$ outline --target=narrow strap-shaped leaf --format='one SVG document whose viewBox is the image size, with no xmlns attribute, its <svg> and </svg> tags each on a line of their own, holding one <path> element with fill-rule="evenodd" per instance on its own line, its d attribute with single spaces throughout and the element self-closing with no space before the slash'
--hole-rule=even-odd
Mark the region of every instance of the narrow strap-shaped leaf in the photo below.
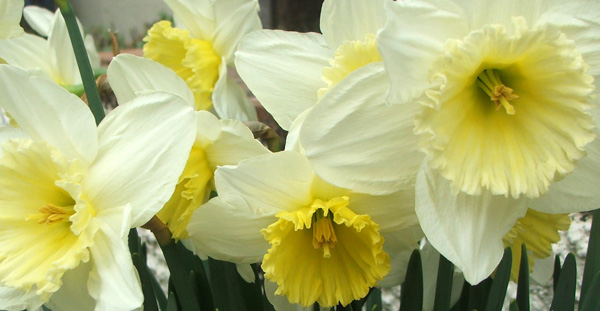
<svg viewBox="0 0 600 311">
<path fill-rule="evenodd" d="M 559 255 L 556 255 L 555 257 L 553 275 L 553 290 L 556 291 L 556 288 L 562 267 L 561 265 L 561 261 Z"/>
<path fill-rule="evenodd" d="M 177 297 L 174 292 L 170 291 L 169 294 L 167 303 L 165 311 L 180 311 L 181 309 L 178 305 L 177 301 Z"/>
<path fill-rule="evenodd" d="M 453 279 L 454 269 L 454 265 L 448 260 L 443 256 L 440 255 L 438 270 L 436 287 L 434 303 L 434 311 L 446 311 L 450 309 Z"/>
<path fill-rule="evenodd" d="M 198 299 L 198 305 L 200 306 L 200 310 L 205 310 L 210 311 L 215 310 L 212 294 L 212 290 L 209 283 L 207 273 L 205 266 L 198 256 L 195 255 L 181 243 L 176 243 L 177 251 L 181 259 L 183 265 L 187 271 L 193 271 L 195 279 L 194 284 L 195 292 Z M 192 279 L 188 279 L 189 282 L 192 282 Z"/>
<path fill-rule="evenodd" d="M 551 310 L 556 311 L 573 311 L 575 302 L 576 278 L 576 264 L 574 255 L 570 252 L 566 257 L 559 276 L 551 306 Z"/>
<path fill-rule="evenodd" d="M 143 303 L 145 311 L 159 311 L 158 307 L 151 278 L 145 260 L 138 253 L 132 254 L 133 263 L 137 270 L 141 284 L 144 297 L 144 303 Z"/>
<path fill-rule="evenodd" d="M 582 285 L 580 295 L 581 301 L 583 301 L 589 293 L 594 293 L 589 291 L 592 281 L 600 271 L 600 209 L 596 209 L 593 214 L 592 226 L 588 243 L 588 247 L 583 274 Z"/>
<path fill-rule="evenodd" d="M 469 311 L 469 297 L 471 286 L 468 282 L 464 282 L 462 287 L 461 290 L 461 295 L 459 299 L 455 305 L 449 310 L 451 311 Z"/>
<path fill-rule="evenodd" d="M 369 311 L 381 311 L 383 310 L 382 301 L 382 294 L 381 289 L 377 288 L 373 288 L 367 297 L 366 306 L 366 310 Z"/>
<path fill-rule="evenodd" d="M 488 297 L 492 282 L 492 278 L 488 277 L 488 278 L 476 285 L 469 288 L 468 305 L 467 311 L 478 310 L 484 310 Z"/>
<path fill-rule="evenodd" d="M 90 63 L 82 36 L 77 23 L 74 11 L 70 4 L 69 0 L 55 0 L 55 2 L 60 9 L 62 15 L 65 20 L 70 39 L 74 52 L 88 101 L 88 104 L 97 124 L 101 122 L 105 115 L 94 77 L 94 73 Z"/>
<path fill-rule="evenodd" d="M 178 253 L 176 243 L 173 242 L 166 245 L 161 245 L 161 247 L 171 275 L 170 279 L 172 283 L 180 303 L 183 310 L 200 310 L 196 293 L 190 285 L 189 282 L 189 271 L 185 266 Z"/>
<path fill-rule="evenodd" d="M 521 255 L 518 280 L 516 302 L 518 306 L 518 310 L 523 311 L 530 311 L 530 305 L 529 290 L 530 286 L 529 279 L 529 267 L 527 251 L 526 245 L 522 243 Z"/>
<path fill-rule="evenodd" d="M 580 300 L 580 311 L 600 311 L 600 300 L 597 296 L 598 293 L 600 293 L 600 272 L 594 278 L 590 284 L 589 291 L 590 295 L 586 296 L 585 300 Z"/>
<path fill-rule="evenodd" d="M 262 310 L 262 294 L 260 284 L 256 282 L 252 283 L 247 283 L 238 273 L 235 264 L 228 262 L 216 260 L 209 258 L 210 274 L 210 282 L 213 293 L 215 307 L 221 310 L 249 311 Z"/>
<path fill-rule="evenodd" d="M 421 311 L 423 308 L 423 278 L 421 257 L 418 250 L 414 250 L 412 253 L 408 263 L 406 277 L 401 287 L 400 306 L 400 311 Z"/>
<path fill-rule="evenodd" d="M 507 288 L 510 279 L 512 263 L 512 253 L 511 248 L 506 248 L 503 256 L 497 268 L 488 296 L 485 311 L 501 311 L 505 296 L 506 296 Z"/>
<path fill-rule="evenodd" d="M 520 311 L 518 305 L 516 301 L 511 301 L 511 302 L 509 306 L 509 311 Z"/>
<path fill-rule="evenodd" d="M 167 301 L 168 301 L 167 297 L 163 291 L 161 287 L 161 286 L 153 273 L 150 273 L 152 284 L 160 310 L 165 310 L 167 305 Z"/>
</svg>

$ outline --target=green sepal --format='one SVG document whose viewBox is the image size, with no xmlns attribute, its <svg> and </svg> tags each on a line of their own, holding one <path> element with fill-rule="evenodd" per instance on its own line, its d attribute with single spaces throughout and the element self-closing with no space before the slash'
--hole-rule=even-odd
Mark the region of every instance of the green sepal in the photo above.
<svg viewBox="0 0 600 311">
<path fill-rule="evenodd" d="M 423 278 L 421 257 L 419 250 L 414 250 L 412 253 L 408 263 L 406 276 L 401 288 L 400 307 L 400 311 L 421 311 L 423 308 Z"/>
</svg>

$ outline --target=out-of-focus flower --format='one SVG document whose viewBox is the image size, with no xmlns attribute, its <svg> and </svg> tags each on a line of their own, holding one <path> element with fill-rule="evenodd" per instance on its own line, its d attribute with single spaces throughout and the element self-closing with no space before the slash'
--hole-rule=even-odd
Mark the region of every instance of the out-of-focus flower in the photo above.
<svg viewBox="0 0 600 311">
<path fill-rule="evenodd" d="M 173 10 L 176 28 L 168 21 L 160 21 L 151 28 L 144 40 L 144 56 L 160 63 L 176 72 L 187 84 L 194 94 L 196 110 L 208 110 L 213 108 L 221 118 L 245 121 L 257 119 L 256 112 L 245 93 L 237 83 L 228 77 L 228 66 L 233 64 L 233 54 L 241 37 L 250 32 L 262 28 L 258 14 L 258 0 L 223 0 L 219 1 L 203 0 L 165 0 L 166 4 Z"/>
<path fill-rule="evenodd" d="M 599 108 L 593 92 L 600 69 L 600 7 L 597 1 L 560 2 L 556 1 L 504 1 L 387 1 L 388 22 L 378 36 L 378 45 L 391 80 L 389 102 L 418 102 L 423 108 L 416 118 L 416 133 L 420 136 L 422 149 L 428 156 L 417 179 L 416 210 L 425 233 L 434 247 L 463 271 L 467 281 L 474 285 L 489 276 L 503 255 L 503 239 L 530 208 L 545 213 L 565 213 L 593 209 L 600 196 L 590 185 L 597 184 L 600 173 L 600 143 L 596 139 Z M 532 245 L 544 244 L 539 237 Z M 380 157 L 385 164 L 390 158 Z"/>
<path fill-rule="evenodd" d="M 374 36 L 385 23 L 385 13 L 383 9 L 383 0 L 325 0 L 321 12 L 320 28 L 323 34 L 290 32 L 275 30 L 263 30 L 249 34 L 242 39 L 236 55 L 236 67 L 241 77 L 264 107 L 268 110 L 283 129 L 289 130 L 296 119 L 306 110 L 314 106 L 317 102 L 329 89 L 354 71 L 369 64 L 381 61 Z M 273 85 L 277 86 L 275 91 Z"/>
<path fill-rule="evenodd" d="M 313 171 L 308 161 L 302 154 L 292 151 L 277 152 L 241 161 L 238 166 L 219 167 L 214 175 L 219 195 L 194 212 L 188 227 L 192 243 L 199 249 L 214 258 L 241 263 L 262 262 L 262 267 L 268 280 L 277 284 L 276 295 L 286 295 L 289 302 L 308 306 L 316 302 L 323 306 L 347 305 L 354 300 L 364 297 L 372 286 L 397 284 L 403 280 L 406 260 L 422 236 L 413 209 L 413 193 L 410 189 L 385 196 L 373 196 L 334 186 L 318 177 Z"/>
<path fill-rule="evenodd" d="M 54 13 L 42 8 L 29 6 L 24 9 L 23 14 L 25 18 L 36 31 L 42 36 L 47 37 L 47 40 L 39 36 L 28 34 L 19 37 L 6 40 L 0 40 L 0 58 L 4 59 L 6 63 L 20 67 L 37 76 L 49 79 L 70 90 L 82 84 L 81 78 L 65 22 L 61 14 L 58 10 Z M 97 53 L 91 36 L 87 36 L 85 42 L 92 68 L 100 68 L 100 59 Z"/>
<path fill-rule="evenodd" d="M 24 1 L 20 0 L 0 0 L 0 40 L 14 37 L 19 36 L 23 34 L 23 29 L 19 25 L 21 18 L 24 5 Z"/>
<path fill-rule="evenodd" d="M 170 229 L 174 239 L 188 239 L 186 228 L 193 212 L 209 199 L 211 191 L 215 190 L 213 176 L 217 166 L 237 164 L 240 160 L 269 152 L 256 140 L 250 130 L 241 122 L 234 120 L 219 120 L 213 115 L 206 111 L 196 111 L 194 115 L 193 125 L 196 133 L 196 138 L 192 148 L 186 165 L 171 198 L 157 215 Z M 111 63 L 108 70 L 109 79 L 119 101 L 126 102 L 140 95 L 160 91 L 175 94 L 185 99 L 190 107 L 194 108 L 194 96 L 183 80 L 166 67 L 152 60 L 129 55 L 119 55 Z"/>
<path fill-rule="evenodd" d="M 0 207 L 2 211 L 0 230 L 0 309 L 33 308 L 44 302 L 53 310 L 130 310 L 141 308 L 143 297 L 127 243 L 129 228 L 143 225 L 161 208 L 171 195 L 185 162 L 194 138 L 192 109 L 176 96 L 164 93 L 148 94 L 114 110 L 97 127 L 89 109 L 80 99 L 48 80 L 34 77 L 14 66 L 0 65 L 0 104 L 18 122 L 19 127 L 0 127 L 1 154 L 0 159 Z"/>
</svg>

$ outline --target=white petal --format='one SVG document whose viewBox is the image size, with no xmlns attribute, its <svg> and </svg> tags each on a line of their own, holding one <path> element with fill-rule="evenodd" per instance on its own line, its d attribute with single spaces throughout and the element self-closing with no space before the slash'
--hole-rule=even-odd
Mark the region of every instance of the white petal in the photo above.
<svg viewBox="0 0 600 311">
<path fill-rule="evenodd" d="M 265 154 L 241 161 L 237 167 L 226 166 L 218 168 L 215 174 L 216 187 L 220 197 L 225 201 L 229 202 L 229 196 L 242 196 L 250 208 L 257 213 L 277 212 L 284 210 L 289 211 L 308 206 L 312 202 L 311 189 L 313 174 L 305 157 L 295 152 L 284 151 L 272 154 Z"/>
<path fill-rule="evenodd" d="M 260 231 L 276 221 L 275 212 L 258 213 L 252 210 L 240 196 L 229 196 L 227 203 L 219 196 L 204 204 L 193 213 L 187 228 L 191 242 L 194 247 L 207 255 L 216 259 L 248 264 L 262 261 L 262 258 L 269 248 L 269 244 L 264 238 Z"/>
<path fill-rule="evenodd" d="M 592 75 L 600 75 L 600 3 L 597 1 L 578 1 L 576 2 L 570 1 L 562 3 L 548 10 L 539 20 L 539 24 L 548 24 L 560 27 L 561 32 L 565 33 L 568 39 L 574 40 L 578 51 L 581 52 L 584 60 L 590 67 L 589 73 Z"/>
<path fill-rule="evenodd" d="M 49 53 L 46 40 L 37 36 L 29 34 L 25 34 L 20 37 L 6 40 L 0 40 L 0 59 L 4 59 L 6 63 L 20 67 L 38 76 L 53 80 L 58 74 L 51 65 Z"/>
<path fill-rule="evenodd" d="M 35 5 L 26 6 L 23 10 L 23 16 L 29 25 L 35 32 L 44 37 L 48 37 L 50 32 L 51 25 L 54 18 L 54 13 L 44 8 Z"/>
<path fill-rule="evenodd" d="M 255 277 L 254 271 L 251 265 L 249 264 L 236 264 L 236 269 L 239 275 L 248 283 L 254 283 L 256 278 Z"/>
<path fill-rule="evenodd" d="M 239 122 L 234 120 L 221 120 L 222 130 L 218 139 L 210 146 L 205 150 L 208 162 L 213 167 L 227 165 L 237 165 L 241 160 L 253 157 L 258 155 L 270 153 L 259 141 L 254 139 L 252 133 L 246 126 Z"/>
<path fill-rule="evenodd" d="M 84 39 L 84 44 L 93 70 L 101 67 L 101 60 L 96 48 L 93 37 L 90 34 L 86 35 Z"/>
<path fill-rule="evenodd" d="M 533 271 L 530 276 L 533 281 L 537 284 L 541 286 L 546 286 L 550 281 L 552 277 L 554 269 L 554 260 L 555 260 L 554 256 L 550 256 L 542 259 L 535 259 L 535 263 L 533 267 Z"/>
<path fill-rule="evenodd" d="M 307 109 L 303 112 L 294 120 L 292 124 L 288 130 L 288 132 L 285 143 L 285 150 L 291 151 L 295 151 L 300 153 L 305 154 L 304 150 L 300 144 L 299 136 L 302 125 L 307 116 L 312 109 L 312 107 Z"/>
<path fill-rule="evenodd" d="M 388 14 L 387 23 L 378 35 L 377 43 L 391 80 L 392 86 L 389 99 L 393 102 L 402 102 L 414 98 L 424 91 L 428 84 L 427 77 L 429 73 L 429 68 L 434 59 L 441 55 L 443 46 L 448 38 L 461 38 L 468 33 L 468 26 L 456 4 L 448 1 L 438 1 L 434 4 L 421 1 L 386 1 L 386 7 Z"/>
<path fill-rule="evenodd" d="M 380 62 L 361 67 L 327 92 L 306 118 L 300 131 L 300 142 L 316 173 L 324 179 L 332 184 L 359 192 L 375 194 L 383 194 L 395 192 L 402 186 L 413 182 L 423 156 L 417 150 L 417 138 L 413 133 L 413 116 L 420 107 L 412 103 L 393 105 L 386 104 L 385 99 L 389 83 Z"/>
<path fill-rule="evenodd" d="M 214 18 L 214 14 L 212 1 L 204 0 L 165 0 L 165 2 L 172 10 L 177 24 L 181 23 L 183 27 L 182 28 L 188 29 L 193 37 L 202 40 L 210 40 L 215 29 Z"/>
<path fill-rule="evenodd" d="M 414 185 L 412 185 L 406 190 L 398 191 L 389 195 L 375 196 L 366 194 L 356 193 L 351 194 L 351 207 L 352 211 L 358 214 L 365 214 L 370 216 L 373 221 L 379 225 L 381 231 L 396 231 L 408 228 L 414 227 L 419 225 L 415 210 L 415 202 Z M 417 242 L 422 236 L 416 239 L 418 240 L 410 242 Z"/>
<path fill-rule="evenodd" d="M 24 2 L 20 0 L 3 0 L 0 3 L 0 39 L 5 39 L 18 36 L 23 34 L 23 29 L 18 25 L 21 19 L 22 11 L 24 6 Z"/>
<path fill-rule="evenodd" d="M 219 69 L 219 78 L 216 82 L 212 97 L 214 108 L 217 114 L 224 119 L 233 119 L 241 121 L 254 121 L 258 120 L 256 110 L 248 98 L 246 93 L 236 81 L 228 78 L 226 64 L 222 62 Z"/>
<path fill-rule="evenodd" d="M 311 306 L 305 308 L 298 304 L 291 304 L 288 300 L 286 296 L 279 295 L 275 295 L 275 291 L 276 291 L 278 287 L 276 283 L 267 279 L 264 281 L 265 293 L 268 300 L 273 306 L 276 311 L 310 311 L 314 308 Z M 320 310 L 325 310 L 322 306 Z"/>
<path fill-rule="evenodd" d="M 390 255 L 391 261 L 391 269 L 387 276 L 383 280 L 378 282 L 379 286 L 384 287 L 388 287 L 398 285 L 405 281 L 406 269 L 413 250 L 419 247 L 418 243 L 423 237 L 423 233 L 417 225 L 406 229 L 386 232 L 380 232 L 385 240 L 384 245 L 384 251 Z"/>
<path fill-rule="evenodd" d="M 18 311 L 26 309 L 29 310 L 35 310 L 43 305 L 43 301 L 35 294 L 35 289 L 28 292 L 23 292 L 19 290 L 11 288 L 5 287 L 0 287 L 0 309 L 10 311 Z"/>
<path fill-rule="evenodd" d="M 465 15 L 472 30 L 481 28 L 485 25 L 496 24 L 502 24 L 508 28 L 512 28 L 512 18 L 518 16 L 523 16 L 528 23 L 533 24 L 547 8 L 552 6 L 552 2 L 559 2 L 555 0 L 539 0 L 525 1 L 514 0 L 492 1 L 462 0 L 457 0 L 456 2 L 464 9 Z"/>
<path fill-rule="evenodd" d="M 194 97 L 187 85 L 177 74 L 170 69 L 150 59 L 144 58 L 129 54 L 121 54 L 114 58 L 108 67 L 107 72 L 108 78 L 112 88 L 120 104 L 124 104 L 134 99 L 136 96 L 146 94 L 155 91 L 160 91 L 177 95 L 184 99 L 192 108 L 194 105 Z"/>
<path fill-rule="evenodd" d="M 231 63 L 233 55 L 241 38 L 248 33 L 262 28 L 261 22 L 258 15 L 259 5 L 257 0 L 238 0 L 236 4 L 234 1 L 214 1 L 216 27 L 213 39 L 213 46 L 215 50 L 221 57 L 225 58 L 227 64 Z"/>
<path fill-rule="evenodd" d="M 328 48 L 322 35 L 310 33 L 304 34 L 280 31 L 266 30 L 250 33 L 241 40 L 236 56 L 236 67 L 239 74 L 259 101 L 283 129 L 289 129 L 294 119 L 305 110 L 313 106 L 317 101 L 317 90 L 327 85 L 321 78 L 323 68 L 329 65 L 329 61 L 333 56 L 333 51 Z"/>
<path fill-rule="evenodd" d="M 89 274 L 92 269 L 92 263 L 91 261 L 87 263 L 82 263 L 74 269 L 67 271 L 62 278 L 63 284 L 59 290 L 52 295 L 48 303 L 44 304 L 54 311 L 68 311 L 72 310 L 85 311 L 90 311 L 95 310 L 96 302 L 90 295 L 88 291 L 88 284 Z"/>
<path fill-rule="evenodd" d="M 48 39 L 48 43 L 51 62 L 58 72 L 61 79 L 61 83 L 67 85 L 77 85 L 82 83 L 81 78 L 73 49 L 64 19 L 58 9 L 55 14 L 53 22 Z"/>
<path fill-rule="evenodd" d="M 57 85 L 47 80 L 30 76 L 19 68 L 6 65 L 0 65 L 0 102 L 5 111 L 10 114 L 24 131 L 35 140 L 44 140 L 58 148 L 69 158 L 80 158 L 89 164 L 93 161 L 97 150 L 97 133 L 94 119 L 89 109 L 79 98 Z"/>
<path fill-rule="evenodd" d="M 463 193 L 456 195 L 452 194 L 450 183 L 425 166 L 418 174 L 416 188 L 416 211 L 423 230 L 427 238 L 436 249 L 464 273 L 465 279 L 472 285 L 477 284 L 489 276 L 500 261 L 504 253 L 503 238 L 514 225 L 517 220 L 525 215 L 527 209 L 526 204 L 526 199 L 514 199 L 491 195 L 488 191 L 478 196 L 470 196 Z"/>
<path fill-rule="evenodd" d="M 93 259 L 93 267 L 90 273 L 88 283 L 89 293 L 96 301 L 96 306 L 95 310 L 120 310 L 127 311 L 136 309 L 142 306 L 144 298 L 141 289 L 141 285 L 130 255 L 127 241 L 128 237 L 128 230 L 122 230 L 125 232 L 114 232 L 107 226 L 103 226 L 96 234 L 94 238 L 94 244 L 89 248 Z"/>
<path fill-rule="evenodd" d="M 111 208 L 131 203 L 134 217 L 132 227 L 143 225 L 164 205 L 171 195 L 187 160 L 195 135 L 195 121 L 192 109 L 181 98 L 171 94 L 155 92 L 151 94 L 138 97 L 131 102 L 117 108 L 107 115 L 99 127 L 99 149 L 97 158 L 89 173 L 84 185 L 87 198 L 96 209 Z"/>
<path fill-rule="evenodd" d="M 378 30 L 383 27 L 386 19 L 386 15 L 383 6 L 385 1 L 379 0 L 327 0 L 323 2 L 320 20 L 320 28 L 329 46 L 334 50 L 341 45 L 347 40 L 363 40 L 366 34 L 376 34 Z"/>
<path fill-rule="evenodd" d="M 7 127 L 0 127 L 0 146 L 6 141 L 13 138 L 27 138 L 27 134 L 20 128 L 16 127 L 5 126 Z M 2 148 L 0 148 L 0 158 L 2 155 Z"/>
</svg>

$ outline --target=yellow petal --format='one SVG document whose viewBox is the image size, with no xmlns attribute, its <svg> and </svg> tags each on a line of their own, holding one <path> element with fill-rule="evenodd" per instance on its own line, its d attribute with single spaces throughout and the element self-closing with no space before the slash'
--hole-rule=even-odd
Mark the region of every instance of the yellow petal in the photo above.
<svg viewBox="0 0 600 311">
<path fill-rule="evenodd" d="M 272 246 L 264 257 L 262 266 L 266 278 L 278 284 L 277 295 L 285 295 L 291 303 L 298 303 L 306 307 L 317 302 L 322 306 L 329 307 L 339 304 L 346 305 L 355 300 L 365 297 L 371 287 L 375 286 L 378 280 L 382 280 L 390 271 L 390 256 L 383 251 L 383 239 L 379 233 L 379 226 L 366 215 L 357 215 L 348 208 L 349 197 L 339 197 L 326 201 L 316 199 L 311 206 L 295 211 L 278 213 L 279 220 L 261 231 Z"/>
</svg>

